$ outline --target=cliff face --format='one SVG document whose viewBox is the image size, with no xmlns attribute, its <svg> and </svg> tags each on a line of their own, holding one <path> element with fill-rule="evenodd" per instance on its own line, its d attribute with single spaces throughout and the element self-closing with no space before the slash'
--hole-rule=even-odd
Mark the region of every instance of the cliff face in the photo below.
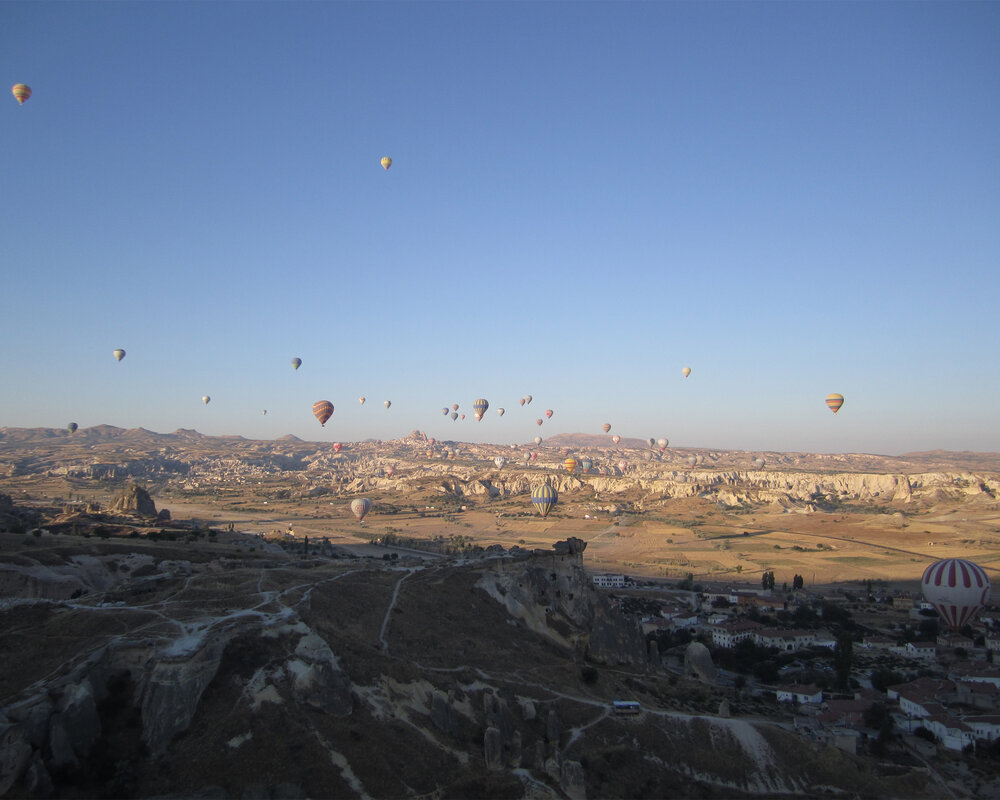
<svg viewBox="0 0 1000 800">
<path fill-rule="evenodd" d="M 579 553 L 555 554 L 537 554 L 524 560 L 499 560 L 476 584 L 505 607 L 509 614 L 522 622 L 531 630 L 598 663 L 645 667 L 647 654 L 645 641 L 640 628 L 612 611 L 606 597 L 594 589 L 592 580 L 582 567 L 582 548 Z"/>
<path fill-rule="evenodd" d="M 910 474 L 793 472 L 760 470 L 707 470 L 661 471 L 637 468 L 636 473 L 625 476 L 591 474 L 584 476 L 542 473 L 507 468 L 488 479 L 472 470 L 466 475 L 455 469 L 438 486 L 438 492 L 457 496 L 504 497 L 530 494 L 532 487 L 546 479 L 561 494 L 588 489 L 601 496 L 639 495 L 641 504 L 657 500 L 702 497 L 726 506 L 777 504 L 790 507 L 811 503 L 856 501 L 889 505 L 975 499 L 993 503 L 1000 495 L 1000 479 L 995 475 L 967 472 L 937 472 Z M 377 488 L 392 488 L 401 492 L 414 491 L 417 478 L 377 479 Z"/>
</svg>

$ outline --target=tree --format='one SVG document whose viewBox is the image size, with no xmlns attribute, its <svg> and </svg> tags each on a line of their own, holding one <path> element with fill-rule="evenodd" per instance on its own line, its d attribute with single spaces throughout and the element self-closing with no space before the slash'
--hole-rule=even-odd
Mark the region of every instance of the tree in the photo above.
<svg viewBox="0 0 1000 800">
<path fill-rule="evenodd" d="M 939 625 L 937 619 L 926 619 L 919 622 L 918 629 L 920 635 L 923 640 L 935 640 L 939 633 Z"/>
<path fill-rule="evenodd" d="M 850 675 L 852 666 L 853 646 L 853 641 L 849 633 L 842 633 L 838 638 L 834 654 L 834 664 L 837 675 L 839 689 L 845 691 L 849 688 L 850 682 Z"/>
<path fill-rule="evenodd" d="M 804 585 L 804 581 L 801 575 L 795 574 L 793 580 L 793 591 L 796 590 L 802 589 Z"/>
<path fill-rule="evenodd" d="M 774 571 L 765 571 L 762 576 L 762 588 L 765 590 L 773 590 L 775 583 Z"/>
</svg>

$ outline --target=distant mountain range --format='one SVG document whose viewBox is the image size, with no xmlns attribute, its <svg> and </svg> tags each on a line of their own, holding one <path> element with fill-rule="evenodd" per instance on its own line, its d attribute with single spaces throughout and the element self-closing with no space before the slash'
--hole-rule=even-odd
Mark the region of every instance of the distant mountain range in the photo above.
<svg viewBox="0 0 1000 800">
<path fill-rule="evenodd" d="M 755 460 L 763 457 L 768 469 L 811 469 L 883 472 L 981 470 L 1000 471 L 1000 453 L 938 450 L 907 453 L 899 456 L 857 453 L 836 454 L 783 452 L 762 450 L 725 450 L 717 448 L 670 447 L 661 455 L 659 447 L 650 448 L 646 440 L 624 436 L 616 446 L 609 435 L 578 433 L 560 433 L 543 439 L 540 449 L 570 449 L 574 451 L 590 451 L 617 459 L 616 452 L 634 458 L 636 450 L 646 452 L 646 457 L 682 465 L 690 456 L 699 456 L 698 469 L 740 469 L 755 468 Z M 253 440 L 239 435 L 209 436 L 192 429 L 178 429 L 170 433 L 160 433 L 143 428 L 126 429 L 110 425 L 97 425 L 70 433 L 67 429 L 0 427 L 0 443 L 15 447 L 29 445 L 125 445 L 150 448 L 195 446 L 203 450 L 224 449 L 235 446 L 252 447 L 256 452 L 269 447 L 286 445 L 327 448 L 331 442 L 304 440 L 291 434 L 268 440 Z M 425 439 L 422 433 L 415 431 L 408 437 L 383 443 L 368 439 L 350 444 L 389 447 Z M 510 445 L 438 440 L 438 445 L 459 445 L 470 450 L 508 449 Z M 522 449 L 535 449 L 536 445 L 530 441 L 517 446 Z"/>
</svg>

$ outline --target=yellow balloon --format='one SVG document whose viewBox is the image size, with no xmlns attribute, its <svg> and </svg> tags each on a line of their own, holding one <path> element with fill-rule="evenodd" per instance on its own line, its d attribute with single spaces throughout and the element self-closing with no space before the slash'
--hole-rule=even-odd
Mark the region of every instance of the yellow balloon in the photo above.
<svg viewBox="0 0 1000 800">
<path fill-rule="evenodd" d="M 392 164 L 392 160 L 390 157 L 386 156 L 381 159 L 381 164 L 385 170 L 388 170 Z"/>
</svg>

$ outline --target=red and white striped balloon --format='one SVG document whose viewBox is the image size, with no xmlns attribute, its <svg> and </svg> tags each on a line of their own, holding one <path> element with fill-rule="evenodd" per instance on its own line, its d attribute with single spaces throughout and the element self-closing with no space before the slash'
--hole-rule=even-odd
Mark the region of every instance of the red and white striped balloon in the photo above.
<svg viewBox="0 0 1000 800">
<path fill-rule="evenodd" d="M 925 599 L 933 605 L 943 619 L 951 629 L 957 630 L 969 622 L 976 612 L 989 602 L 991 588 L 989 579 L 982 567 L 964 559 L 953 558 L 936 561 L 927 568 L 923 575 L 921 586 Z"/>
</svg>

